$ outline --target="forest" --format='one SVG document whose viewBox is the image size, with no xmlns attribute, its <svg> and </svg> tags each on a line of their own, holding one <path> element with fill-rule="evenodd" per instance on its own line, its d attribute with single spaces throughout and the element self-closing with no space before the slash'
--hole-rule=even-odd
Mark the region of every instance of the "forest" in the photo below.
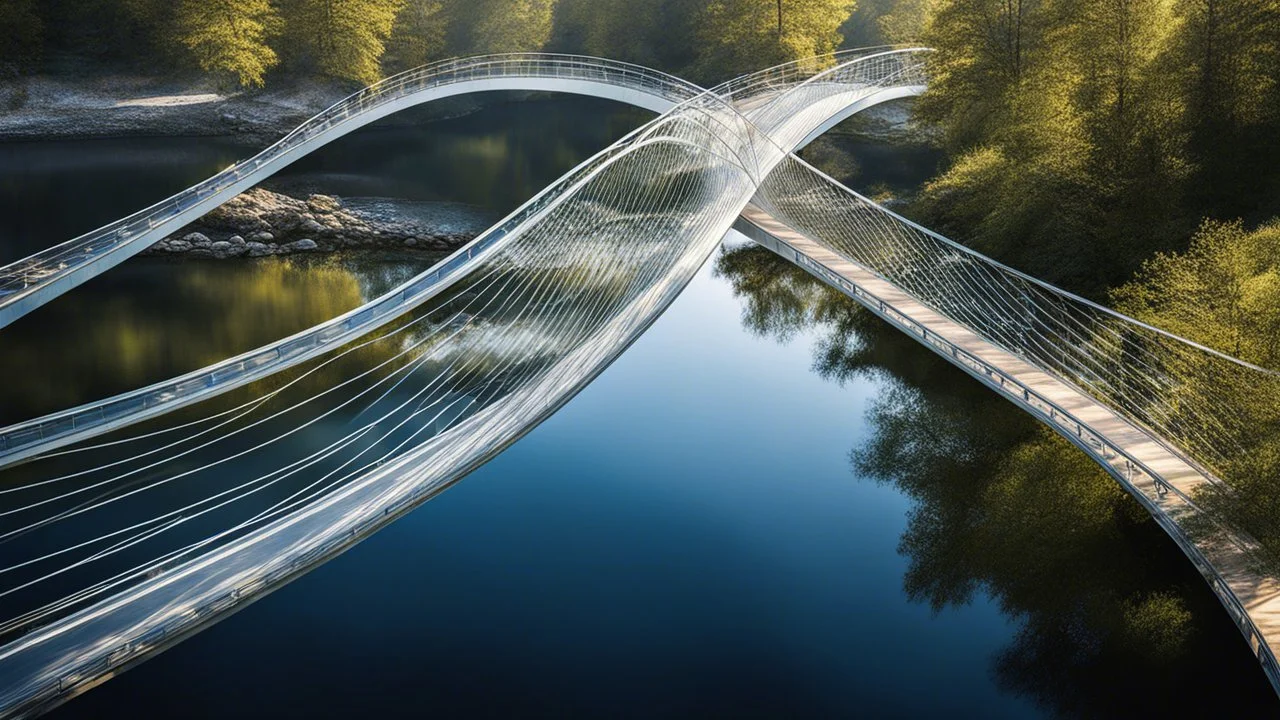
<svg viewBox="0 0 1280 720">
<path fill-rule="evenodd" d="M 17 72 L 27 72 L 50 66 L 68 55 L 110 63 L 161 66 L 205 72 L 231 86 L 260 87 L 280 76 L 315 73 L 366 84 L 391 73 L 454 55 L 550 50 L 588 53 L 645 63 L 661 69 L 721 78 L 794 58 L 829 53 L 841 44 L 840 27 L 855 11 L 852 0 L 179 0 L 7 0 L 0 4 L 0 62 Z"/>
</svg>

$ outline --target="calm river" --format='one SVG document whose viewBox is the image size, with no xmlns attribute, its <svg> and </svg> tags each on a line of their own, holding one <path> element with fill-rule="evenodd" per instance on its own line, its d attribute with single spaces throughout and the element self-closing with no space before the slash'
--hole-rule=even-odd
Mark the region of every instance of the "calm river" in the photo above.
<svg viewBox="0 0 1280 720">
<path fill-rule="evenodd" d="M 457 486 L 345 554 L 179 646 L 60 708 L 54 717 L 509 716 L 939 716 L 996 718 L 1275 714 L 1275 699 L 1226 614 L 1170 540 L 1084 456 L 935 356 L 762 250 L 739 245 L 722 249 L 647 334 L 562 411 Z M 0 332 L 0 421 L 22 419 L 162 379 L 287 335 L 357 305 L 432 262 L 430 255 L 383 253 L 339 257 L 214 261 L 136 258 Z M 280 188 L 469 203 L 497 218 L 646 116 L 605 102 L 563 98 L 502 102 L 466 116 L 367 129 L 319 152 L 275 181 Z M 0 260 L 13 259 L 153 202 L 254 150 L 211 138 L 0 144 Z M 857 160 L 853 186 L 907 190 L 932 172 L 937 156 L 921 147 L 875 151 L 847 137 L 836 144 Z"/>
</svg>

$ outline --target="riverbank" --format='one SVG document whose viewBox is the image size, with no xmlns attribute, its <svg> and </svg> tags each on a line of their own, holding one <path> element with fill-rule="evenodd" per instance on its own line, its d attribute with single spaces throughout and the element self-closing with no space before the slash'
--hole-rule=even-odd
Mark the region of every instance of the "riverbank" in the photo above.
<svg viewBox="0 0 1280 720">
<path fill-rule="evenodd" d="M 218 259 L 329 252 L 352 249 L 387 248 L 437 252 L 454 250 L 474 238 L 495 220 L 490 212 L 460 203 L 411 201 L 391 198 L 341 198 L 331 195 L 311 194 L 304 200 L 261 188 L 256 188 L 243 193 L 143 252 L 149 255 L 180 255 Z"/>
<path fill-rule="evenodd" d="M 166 80 L 135 74 L 105 74 L 90 78 L 38 75 L 7 80 L 0 88 L 0 141 L 140 136 L 247 136 L 259 139 L 280 136 L 320 110 L 344 97 L 350 90 L 337 83 L 318 81 L 290 84 L 287 89 L 226 93 L 204 79 Z"/>
<path fill-rule="evenodd" d="M 112 137 L 234 137 L 265 146 L 359 88 L 353 84 L 318 78 L 306 78 L 282 83 L 263 90 L 227 92 L 203 78 L 164 79 L 137 74 L 118 73 L 92 77 L 52 75 L 23 76 L 0 81 L 0 142 L 60 139 L 88 139 Z M 473 98 L 458 98 L 438 105 L 432 116 L 449 117 L 469 113 L 483 106 Z"/>
</svg>

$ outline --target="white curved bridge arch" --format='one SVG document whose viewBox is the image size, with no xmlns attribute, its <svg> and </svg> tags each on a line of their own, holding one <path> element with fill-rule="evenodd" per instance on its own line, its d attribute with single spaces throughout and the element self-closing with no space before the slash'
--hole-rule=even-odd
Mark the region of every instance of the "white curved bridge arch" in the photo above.
<svg viewBox="0 0 1280 720">
<path fill-rule="evenodd" d="M 24 633 L 0 649 L 0 712 L 39 712 L 156 652 L 312 568 L 443 489 L 532 428 L 584 387 L 656 319 L 720 241 L 769 170 L 788 154 L 720 95 L 694 92 L 688 100 L 579 167 L 446 261 L 389 294 L 341 318 L 173 386 L 132 395 L 123 403 L 77 409 L 52 423 L 38 422 L 36 438 L 5 433 L 6 449 L 24 451 L 140 419 L 156 408 L 199 399 L 292 365 L 376 331 L 455 283 L 468 282 L 465 310 L 436 325 L 428 314 L 365 343 L 401 336 L 422 362 L 451 358 L 418 394 L 438 386 L 440 394 L 423 396 L 416 407 L 446 406 L 425 425 L 438 433 L 421 441 L 416 430 L 392 451 L 342 477 L 347 484 L 237 524 L 220 546 L 201 541 L 159 559 L 152 569 L 127 571 L 0 624 L 0 631 Z M 251 161 L 145 214 L 153 220 L 143 227 L 136 217 L 66 251 L 87 259 L 55 268 L 54 281 L 100 259 L 102 270 L 153 238 L 140 236 L 163 222 L 179 223 L 194 206 L 235 194 L 306 143 L 333 137 L 354 112 L 369 121 L 390 109 L 388 92 L 371 100 L 355 96 L 342 111 L 291 136 L 270 156 Z M 918 77 L 919 64 L 909 52 L 858 57 L 846 84 L 831 84 L 832 103 L 853 103 Z M 108 542 L 94 562 L 128 545 L 174 529 L 206 511 L 189 507 L 77 544 L 66 552 Z M 402 403 L 344 439 L 279 469 L 289 475 L 362 443 L 391 413 L 409 414 L 378 437 L 386 439 L 422 411 Z M 0 529 L 0 543 L 101 508 L 138 492 L 80 503 L 75 487 L 50 499 L 71 498 L 74 506 L 13 530 Z M 766 100 L 812 74 L 798 65 L 735 88 L 733 97 Z M 783 114 L 772 130 L 799 138 L 827 116 L 816 111 Z M 164 483 L 190 474 L 181 462 L 159 471 Z M 471 88 L 497 89 L 488 74 Z M 36 563 L 63 558 L 62 550 L 30 560 Z M 17 509 L 42 513 L 47 499 Z M 405 382 L 401 377 L 372 406 Z M 16 590 L 55 576 L 57 570 Z"/>
<path fill-rule="evenodd" d="M 700 88 L 670 75 L 631 64 L 589 57 L 547 54 L 506 54 L 450 60 L 401 73 L 369 87 L 321 112 L 260 153 L 195 186 L 132 215 L 67 242 L 0 267 L 0 329 L 74 287 L 114 267 L 316 149 L 390 115 L 412 107 L 455 96 L 494 91 L 542 91 L 581 95 L 612 100 L 662 114 L 704 91 Z M 854 113 L 872 105 L 923 91 L 923 85 L 887 88 L 881 96 L 841 108 L 821 132 Z M 815 132 L 797 147 L 802 147 L 822 133 Z"/>
<path fill-rule="evenodd" d="M 321 113 L 261 153 L 196 186 L 139 213 L 19 262 L 31 266 L 38 256 L 56 253 L 82 260 L 13 295 L 10 302 L 0 295 L 0 328 L 7 314 L 15 318 L 117 265 L 313 151 L 396 112 L 438 100 L 478 92 L 520 90 L 557 92 L 609 99 L 662 113 L 707 92 L 678 78 L 630 64 L 575 56 L 521 54 L 476 57 L 433 65 L 396 76 L 352 96 Z M 98 402 L 0 429 L 0 468 L 79 441 L 141 421 L 230 390 L 315 356 L 326 348 L 365 333 L 392 317 L 388 314 L 410 309 L 443 291 L 473 259 L 502 237 L 488 232 L 412 282 L 331 321 L 272 344 L 179 377 Z M 883 86 L 857 87 L 850 97 L 849 85 L 832 83 L 836 101 L 806 121 L 827 129 L 858 112 L 888 101 L 917 95 L 925 90 L 916 73 Z M 739 91 L 742 105 L 757 110 L 804 70 L 788 65 L 766 71 L 769 83 L 761 91 L 750 85 Z M 843 60 L 909 57 L 922 51 L 911 49 L 864 56 L 855 51 L 837 56 Z M 797 151 L 821 135 L 812 130 L 796 146 Z"/>
</svg>

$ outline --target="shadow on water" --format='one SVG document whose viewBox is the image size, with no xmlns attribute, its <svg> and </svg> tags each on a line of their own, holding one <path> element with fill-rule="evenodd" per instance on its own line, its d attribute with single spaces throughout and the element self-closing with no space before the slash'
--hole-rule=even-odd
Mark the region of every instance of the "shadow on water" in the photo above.
<svg viewBox="0 0 1280 720">
<path fill-rule="evenodd" d="M 1237 629 L 1190 563 L 1145 511 L 1085 454 L 901 332 L 777 255 L 754 245 L 725 250 L 716 260 L 716 270 L 744 302 L 743 322 L 753 333 L 782 339 L 818 327 L 823 335 L 815 350 L 814 371 L 836 384 L 871 375 L 881 387 L 868 412 L 871 437 L 849 452 L 854 474 L 897 489 L 914 502 L 898 549 L 910 562 L 903 582 L 908 598 L 938 611 L 968 604 L 981 592 L 995 597 L 1003 612 L 1022 624 L 1015 641 L 993 658 L 990 671 L 1001 689 L 1031 699 L 1051 714 L 1079 717 L 1120 716 L 1186 712 L 1278 712 L 1280 706 Z"/>
</svg>

